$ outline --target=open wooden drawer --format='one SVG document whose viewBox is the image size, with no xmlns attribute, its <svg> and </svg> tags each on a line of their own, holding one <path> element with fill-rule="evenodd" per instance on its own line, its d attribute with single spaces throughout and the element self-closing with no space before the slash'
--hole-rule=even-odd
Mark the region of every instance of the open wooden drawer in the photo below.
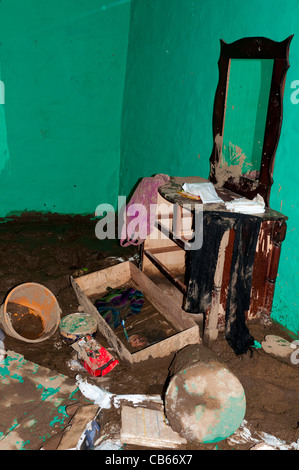
<svg viewBox="0 0 299 470">
<path fill-rule="evenodd" d="M 195 344 L 201 342 L 199 327 L 181 307 L 173 300 L 164 294 L 162 290 L 156 285 L 142 272 L 131 262 L 127 261 L 75 279 L 71 277 L 71 282 L 77 297 L 79 304 L 83 307 L 85 312 L 90 314 L 96 318 L 99 330 L 118 356 L 127 363 L 131 364 L 152 358 L 157 358 L 166 356 L 184 347 L 189 344 Z M 164 339 L 135 352 L 129 349 L 128 343 L 112 329 L 100 314 L 94 304 L 93 299 L 97 296 L 98 298 L 102 297 L 108 287 L 114 288 L 118 288 L 125 285 L 129 285 L 134 287 L 142 292 L 144 296 L 162 318 L 170 324 L 173 329 L 173 333 Z M 136 315 L 137 320 L 140 313 Z"/>
</svg>

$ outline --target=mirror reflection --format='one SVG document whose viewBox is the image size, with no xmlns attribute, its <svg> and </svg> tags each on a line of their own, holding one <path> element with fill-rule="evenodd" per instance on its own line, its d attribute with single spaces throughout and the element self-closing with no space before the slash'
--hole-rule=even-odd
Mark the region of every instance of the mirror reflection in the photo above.
<svg viewBox="0 0 299 470">
<path fill-rule="evenodd" d="M 227 169 L 232 175 L 235 171 L 238 175 L 254 180 L 258 179 L 260 171 L 268 107 L 272 77 L 274 60 L 270 59 L 232 59 L 229 61 L 228 76 L 228 82 L 226 94 L 225 114 L 223 121 L 222 142 L 220 166 Z"/>
</svg>

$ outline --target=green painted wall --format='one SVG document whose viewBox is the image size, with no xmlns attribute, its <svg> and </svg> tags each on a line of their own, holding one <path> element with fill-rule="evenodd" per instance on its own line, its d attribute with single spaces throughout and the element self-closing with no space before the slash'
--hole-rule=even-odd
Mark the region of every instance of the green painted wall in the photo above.
<svg viewBox="0 0 299 470">
<path fill-rule="evenodd" d="M 120 194 L 128 195 L 139 178 L 161 172 L 181 176 L 192 175 L 209 176 L 209 159 L 212 148 L 212 116 L 214 96 L 218 81 L 218 61 L 220 49 L 220 39 L 231 42 L 245 36 L 264 36 L 280 41 L 295 33 L 291 46 L 290 65 L 285 86 L 284 115 L 281 138 L 276 156 L 273 187 L 270 201 L 273 208 L 289 216 L 287 237 L 283 245 L 273 309 L 273 318 L 295 333 L 299 331 L 298 293 L 299 289 L 298 263 L 299 259 L 298 240 L 298 226 L 299 122 L 299 104 L 290 100 L 295 90 L 291 86 L 295 80 L 299 80 L 299 5 L 297 0 L 290 0 L 286 3 L 281 0 L 245 0 L 241 3 L 236 0 L 132 0 L 127 66 L 123 105 L 121 144 Z"/>
<path fill-rule="evenodd" d="M 0 217 L 24 211 L 47 211 L 63 213 L 93 213 L 99 203 L 105 202 L 115 204 L 118 193 L 118 177 L 120 157 L 120 122 L 128 40 L 130 1 L 96 0 L 5 0 L 0 3 L 0 77 L 5 87 L 5 104 L 0 106 Z"/>
</svg>

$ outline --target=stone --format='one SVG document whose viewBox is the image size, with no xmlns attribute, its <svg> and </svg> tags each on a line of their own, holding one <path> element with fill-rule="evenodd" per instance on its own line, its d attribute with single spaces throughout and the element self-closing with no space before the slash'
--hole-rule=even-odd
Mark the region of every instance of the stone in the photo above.
<svg viewBox="0 0 299 470">
<path fill-rule="evenodd" d="M 298 342 L 294 342 L 292 343 L 281 337 L 276 335 L 267 335 L 264 340 L 261 344 L 264 351 L 273 357 L 285 363 L 290 365 L 294 365 L 298 364 L 298 358 L 296 361 L 296 357 L 298 357 L 298 353 L 295 352 L 298 346 Z"/>
</svg>

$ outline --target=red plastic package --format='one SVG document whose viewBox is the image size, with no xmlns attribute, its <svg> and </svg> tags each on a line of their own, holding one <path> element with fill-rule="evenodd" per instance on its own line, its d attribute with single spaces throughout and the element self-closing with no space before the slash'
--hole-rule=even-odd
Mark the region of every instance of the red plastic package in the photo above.
<svg viewBox="0 0 299 470">
<path fill-rule="evenodd" d="M 84 367 L 91 375 L 96 376 L 103 376 L 112 370 L 115 366 L 119 364 L 119 361 L 112 356 L 109 352 L 90 335 L 86 335 L 77 342 L 72 344 L 72 346 L 78 353 L 78 357 L 80 361 Z"/>
</svg>

